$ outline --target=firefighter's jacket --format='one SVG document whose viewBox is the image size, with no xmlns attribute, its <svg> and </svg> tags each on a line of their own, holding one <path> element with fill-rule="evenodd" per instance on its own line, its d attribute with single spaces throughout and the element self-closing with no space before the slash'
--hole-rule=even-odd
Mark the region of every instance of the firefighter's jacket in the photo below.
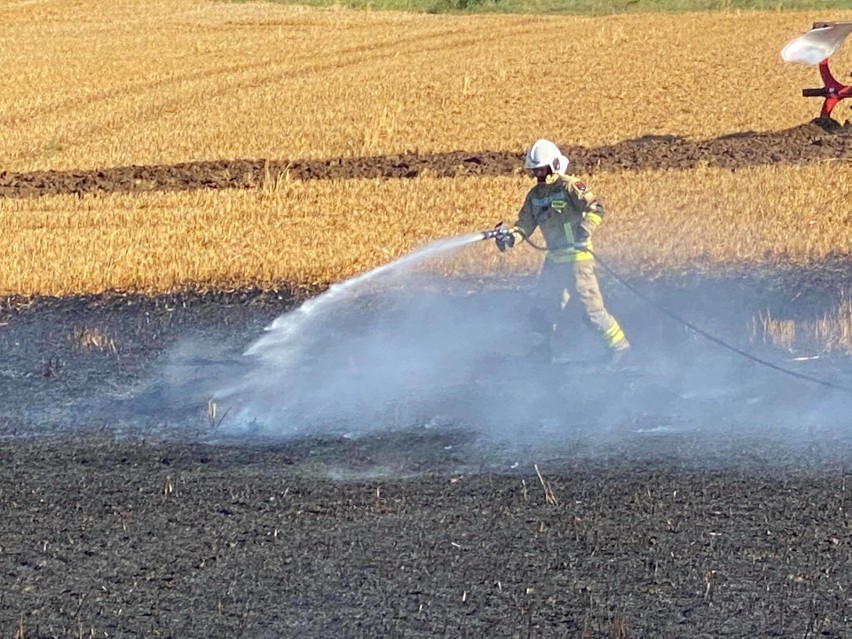
<svg viewBox="0 0 852 639">
<path fill-rule="evenodd" d="M 573 247 L 574 242 L 586 241 L 589 249 L 593 248 L 589 239 L 602 220 L 604 212 L 603 204 L 586 186 L 581 180 L 573 176 L 552 176 L 547 182 L 535 185 L 527 195 L 512 231 L 528 239 L 536 228 L 540 228 L 547 247 L 546 259 L 556 262 L 571 262 L 592 259 L 594 255 L 590 251 L 578 250 Z"/>
</svg>

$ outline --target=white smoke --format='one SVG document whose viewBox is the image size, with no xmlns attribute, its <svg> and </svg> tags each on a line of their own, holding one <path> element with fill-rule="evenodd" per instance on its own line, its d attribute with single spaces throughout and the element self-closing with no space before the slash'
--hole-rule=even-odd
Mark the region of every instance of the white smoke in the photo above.
<svg viewBox="0 0 852 639">
<path fill-rule="evenodd" d="M 274 321 L 265 334 L 248 347 L 237 369 L 213 393 L 219 412 L 229 411 L 221 431 L 232 435 L 283 438 L 328 435 L 358 437 L 374 433 L 419 428 L 462 428 L 480 443 L 516 456 L 595 454 L 628 446 L 654 447 L 665 439 L 665 446 L 692 446 L 711 459 L 713 450 L 742 453 L 756 440 L 791 452 L 821 442 L 852 439 L 852 413 L 848 394 L 784 376 L 694 335 L 672 351 L 662 351 L 633 334 L 637 360 L 633 370 L 611 370 L 594 359 L 598 337 L 583 325 L 570 327 L 566 340 L 568 352 L 579 353 L 578 361 L 561 367 L 528 360 L 523 355 L 528 329 L 528 303 L 525 290 L 452 291 L 447 279 L 411 275 L 411 267 L 460 249 L 479 237 L 468 236 L 428 246 L 405 258 L 338 285 Z M 636 314 L 619 317 L 629 334 L 639 315 L 654 316 L 655 311 L 623 290 Z M 670 334 L 685 330 L 666 318 Z"/>
</svg>

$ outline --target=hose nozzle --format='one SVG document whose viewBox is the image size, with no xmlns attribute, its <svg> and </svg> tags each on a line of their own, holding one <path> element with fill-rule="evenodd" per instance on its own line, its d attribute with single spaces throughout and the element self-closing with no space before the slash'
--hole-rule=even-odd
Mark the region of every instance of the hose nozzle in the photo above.
<svg viewBox="0 0 852 639">
<path fill-rule="evenodd" d="M 513 247 L 515 243 L 515 237 L 510 228 L 506 226 L 503 222 L 499 222 L 493 229 L 481 232 L 484 240 L 494 239 L 497 246 L 501 252 Z"/>
<path fill-rule="evenodd" d="M 492 229 L 486 231 L 482 231 L 483 240 L 496 239 L 503 239 L 507 238 L 511 235 L 510 230 L 503 222 L 500 222 Z"/>
</svg>

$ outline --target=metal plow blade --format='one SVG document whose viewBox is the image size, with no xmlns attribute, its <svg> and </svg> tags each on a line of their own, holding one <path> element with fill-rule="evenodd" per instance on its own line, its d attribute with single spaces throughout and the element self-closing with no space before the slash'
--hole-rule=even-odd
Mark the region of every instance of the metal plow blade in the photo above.
<svg viewBox="0 0 852 639">
<path fill-rule="evenodd" d="M 812 65 L 816 65 L 833 55 L 840 47 L 846 38 L 852 31 L 852 22 L 843 22 L 839 23 L 816 23 L 812 30 L 788 43 L 781 51 L 781 56 L 784 61 Z"/>
</svg>

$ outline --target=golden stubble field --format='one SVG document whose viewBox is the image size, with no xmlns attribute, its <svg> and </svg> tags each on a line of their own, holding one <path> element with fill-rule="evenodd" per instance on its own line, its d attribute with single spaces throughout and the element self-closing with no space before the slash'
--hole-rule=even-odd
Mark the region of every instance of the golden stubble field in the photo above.
<svg viewBox="0 0 852 639">
<path fill-rule="evenodd" d="M 730 13 L 602 17 L 440 16 L 199 1 L 73 0 L 61 2 L 7 2 L 0 17 L 0 119 L 2 171 L 85 170 L 128 165 L 169 165 L 189 161 L 238 158 L 313 159 L 409 153 L 520 151 L 538 136 L 588 148 L 648 135 L 679 135 L 696 141 L 739 132 L 779 130 L 804 124 L 818 113 L 819 101 L 801 98 L 800 89 L 818 84 L 816 69 L 783 64 L 779 49 L 817 20 L 849 18 L 837 13 Z M 283 175 L 258 190 L 63 196 L 0 200 L 0 227 L 6 240 L 0 259 L 0 295 L 56 295 L 123 290 L 154 292 L 185 288 L 275 287 L 283 283 L 321 284 L 339 280 L 389 261 L 435 238 L 473 231 L 512 218 L 530 182 L 520 177 L 296 182 Z M 667 272 L 817 263 L 829 256 L 852 255 L 852 168 L 847 160 L 801 166 L 759 166 L 733 171 L 702 166 L 689 170 L 598 172 L 589 183 L 608 203 L 608 219 L 599 233 L 598 250 L 627 272 L 656 276 Z M 533 271 L 541 256 L 527 250 L 505 257 L 484 246 L 472 248 L 446 268 L 479 274 Z M 831 61 L 837 71 L 850 67 L 849 45 Z"/>
<path fill-rule="evenodd" d="M 317 286 L 344 279 L 396 258 L 432 240 L 489 228 L 501 218 L 511 222 L 529 181 L 519 177 L 473 177 L 450 179 L 422 177 L 409 180 L 346 180 L 314 181 L 282 180 L 268 189 L 70 196 L 1 200 L 0 228 L 5 238 L 14 237 L 0 259 L 10 267 L 0 273 L 4 293 L 57 294 L 118 289 L 165 291 L 174 288 L 237 288 L 244 286 L 271 288 L 285 281 Z M 639 271 L 651 278 L 670 272 L 739 270 L 745 265 L 765 266 L 783 262 L 801 264 L 852 251 L 848 218 L 849 185 L 843 173 L 825 176 L 826 166 L 815 165 L 800 167 L 761 167 L 731 171 L 707 168 L 690 171 L 644 171 L 596 175 L 591 185 L 605 196 L 610 213 L 595 237 L 601 253 L 626 273 Z M 490 242 L 472 246 L 439 266 L 463 274 L 529 272 L 538 267 L 542 255 L 525 247 L 500 255 Z"/>
<path fill-rule="evenodd" d="M 259 3 L 228 3 L 205 0 L 116 0 L 8 2 L 0 16 L 0 56 L 5 72 L 0 79 L 0 122 L 3 128 L 3 167 L 8 170 L 93 168 L 129 164 L 156 164 L 238 157 L 322 158 L 416 151 L 519 149 L 541 135 L 572 144 L 593 146 L 650 134 L 673 134 L 702 139 L 738 131 L 783 129 L 806 121 L 818 114 L 818 102 L 801 98 L 800 89 L 816 82 L 816 69 L 784 64 L 778 54 L 785 42 L 807 30 L 816 16 L 806 13 L 729 13 L 601 17 L 479 16 L 461 17 L 344 10 L 314 10 Z M 842 50 L 836 59 L 838 70 L 852 65 L 852 55 Z M 842 12 L 828 12 L 819 18 L 843 19 Z"/>
</svg>

